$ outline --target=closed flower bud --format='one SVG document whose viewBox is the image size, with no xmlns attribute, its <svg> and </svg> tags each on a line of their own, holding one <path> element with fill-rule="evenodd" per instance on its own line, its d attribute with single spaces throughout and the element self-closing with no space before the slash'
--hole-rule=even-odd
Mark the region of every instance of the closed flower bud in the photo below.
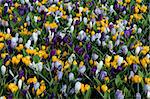
<svg viewBox="0 0 150 99">
<path fill-rule="evenodd" d="M 138 46 L 137 48 L 136 46 L 135 53 L 137 55 L 138 55 L 141 49 L 142 48 Z"/>
<path fill-rule="evenodd" d="M 84 17 L 83 20 L 84 24 L 87 24 L 88 21 L 86 17 Z"/>
<path fill-rule="evenodd" d="M 11 29 L 7 28 L 7 33 L 10 34 L 10 30 Z"/>
<path fill-rule="evenodd" d="M 123 57 L 119 57 L 118 60 L 118 65 L 121 65 L 123 61 Z"/>
<path fill-rule="evenodd" d="M 3 64 L 1 67 L 1 71 L 2 75 L 4 75 L 6 71 L 6 68 Z"/>
<path fill-rule="evenodd" d="M 139 35 L 142 31 L 141 27 L 140 29 L 139 27 L 137 33 L 139 33 Z"/>
<path fill-rule="evenodd" d="M 22 81 L 23 80 L 19 79 L 18 84 L 18 88 L 21 89 L 22 85 Z"/>
<path fill-rule="evenodd" d="M 80 82 L 76 82 L 75 87 L 75 92 L 76 94 L 80 91 L 81 87 L 81 83 Z"/>
<path fill-rule="evenodd" d="M 74 78 L 74 74 L 73 73 L 69 73 L 69 81 L 73 80 Z"/>
</svg>

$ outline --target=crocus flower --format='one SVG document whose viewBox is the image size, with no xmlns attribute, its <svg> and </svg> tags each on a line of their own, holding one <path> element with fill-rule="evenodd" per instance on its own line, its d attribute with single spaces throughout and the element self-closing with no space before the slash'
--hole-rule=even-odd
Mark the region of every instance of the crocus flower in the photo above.
<svg viewBox="0 0 150 99">
<path fill-rule="evenodd" d="M 123 92 L 117 89 L 116 93 L 115 94 L 115 99 L 124 99 L 124 95 L 121 93 Z"/>
<path fill-rule="evenodd" d="M 140 93 L 136 93 L 136 99 L 141 99 L 141 94 Z"/>
<path fill-rule="evenodd" d="M 105 71 L 101 71 L 100 74 L 100 79 L 102 80 L 107 76 L 107 72 Z"/>
<path fill-rule="evenodd" d="M 133 71 L 136 73 L 138 69 L 138 65 L 137 64 L 133 64 Z"/>
<path fill-rule="evenodd" d="M 58 75 L 58 80 L 61 80 L 63 75 L 63 72 L 59 71 L 58 70 L 57 77 Z"/>
<path fill-rule="evenodd" d="M 80 72 L 78 73 L 84 73 L 86 71 L 86 67 L 85 66 L 81 66 L 78 71 Z"/>
<path fill-rule="evenodd" d="M 6 72 L 6 66 L 2 65 L 1 68 L 1 72 L 3 76 Z"/>
<path fill-rule="evenodd" d="M 138 46 L 137 48 L 136 46 L 135 53 L 137 55 L 138 55 L 141 49 L 142 48 Z"/>
<path fill-rule="evenodd" d="M 23 81 L 20 79 L 19 78 L 18 84 L 18 88 L 21 89 Z"/>
<path fill-rule="evenodd" d="M 98 59 L 98 55 L 95 53 L 92 54 L 92 59 L 94 60 Z"/>
<path fill-rule="evenodd" d="M 75 92 L 76 94 L 80 91 L 81 87 L 81 83 L 79 81 L 75 83 Z"/>
<path fill-rule="evenodd" d="M 69 81 L 73 80 L 74 78 L 74 73 L 69 73 Z"/>
</svg>

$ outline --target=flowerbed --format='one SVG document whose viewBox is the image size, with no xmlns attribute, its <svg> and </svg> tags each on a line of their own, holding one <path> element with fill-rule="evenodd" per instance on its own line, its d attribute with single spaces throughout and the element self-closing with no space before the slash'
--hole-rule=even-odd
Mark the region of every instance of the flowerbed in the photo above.
<svg viewBox="0 0 150 99">
<path fill-rule="evenodd" d="M 150 56 L 149 52 L 150 44 L 150 25 L 149 27 L 150 19 L 150 2 L 146 0 L 77 0 L 34 0 L 0 0 L 0 66 L 1 70 L 0 75 L 0 99 L 11 98 L 86 98 L 102 98 L 106 99 L 113 98 L 117 99 L 132 98 L 140 99 L 143 98 L 150 98 Z"/>
</svg>

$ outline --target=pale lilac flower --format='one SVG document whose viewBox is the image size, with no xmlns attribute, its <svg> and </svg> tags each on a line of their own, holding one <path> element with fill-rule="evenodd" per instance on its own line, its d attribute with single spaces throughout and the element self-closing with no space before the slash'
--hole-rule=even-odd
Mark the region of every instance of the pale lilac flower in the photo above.
<svg viewBox="0 0 150 99">
<path fill-rule="evenodd" d="M 66 93 L 67 87 L 67 85 L 66 84 L 62 86 L 61 91 L 62 93 Z"/>
<path fill-rule="evenodd" d="M 85 66 L 81 66 L 78 71 L 80 72 L 78 73 L 84 73 L 86 71 L 86 67 Z"/>
<path fill-rule="evenodd" d="M 38 82 L 37 81 L 34 85 L 34 90 L 36 90 L 40 87 L 40 83 Z"/>
<path fill-rule="evenodd" d="M 107 72 L 105 71 L 101 71 L 100 74 L 100 79 L 102 80 L 107 76 Z"/>
<path fill-rule="evenodd" d="M 141 95 L 138 91 L 138 93 L 136 93 L 136 99 L 141 99 Z"/>
<path fill-rule="evenodd" d="M 124 95 L 121 93 L 123 92 L 117 89 L 116 93 L 115 94 L 115 99 L 124 99 Z"/>
<path fill-rule="evenodd" d="M 132 71 L 130 71 L 129 79 L 130 79 L 134 76 L 134 72 Z"/>
<path fill-rule="evenodd" d="M 61 80 L 63 76 L 63 72 L 62 71 L 58 71 L 57 76 L 58 76 L 58 80 Z"/>
<path fill-rule="evenodd" d="M 92 59 L 94 60 L 98 59 L 98 55 L 96 53 L 92 53 Z"/>
</svg>

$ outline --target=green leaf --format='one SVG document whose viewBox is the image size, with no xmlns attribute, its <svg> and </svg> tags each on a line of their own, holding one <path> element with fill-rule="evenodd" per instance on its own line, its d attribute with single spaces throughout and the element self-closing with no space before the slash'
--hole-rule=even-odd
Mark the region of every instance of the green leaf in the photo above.
<svg viewBox="0 0 150 99">
<path fill-rule="evenodd" d="M 33 61 L 36 63 L 38 63 L 40 59 L 41 58 L 37 55 L 33 56 Z"/>
<path fill-rule="evenodd" d="M 2 66 L 2 62 L 3 62 L 1 58 L 0 62 L 0 66 Z"/>
<path fill-rule="evenodd" d="M 27 54 L 24 48 L 23 50 L 23 55 L 26 56 Z"/>
<path fill-rule="evenodd" d="M 91 89 L 89 89 L 88 91 L 87 89 L 86 96 L 85 94 L 84 99 L 90 99 L 91 93 Z"/>
<path fill-rule="evenodd" d="M 107 91 L 104 95 L 104 99 L 110 99 L 110 95 Z"/>
<path fill-rule="evenodd" d="M 119 75 L 117 75 L 115 79 L 115 83 L 118 88 L 122 83 L 122 81 Z"/>
</svg>

